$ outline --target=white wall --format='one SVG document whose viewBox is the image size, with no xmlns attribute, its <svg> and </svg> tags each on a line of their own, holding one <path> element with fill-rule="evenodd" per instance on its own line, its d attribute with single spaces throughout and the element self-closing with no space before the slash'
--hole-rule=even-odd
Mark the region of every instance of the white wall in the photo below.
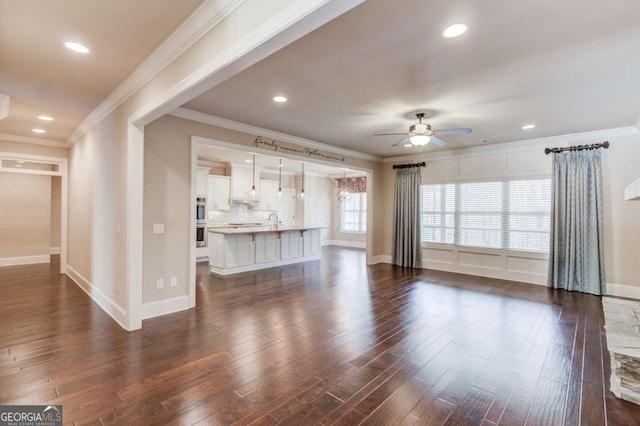
<svg viewBox="0 0 640 426">
<path fill-rule="evenodd" d="M 305 192 L 306 198 L 304 201 L 296 200 L 296 225 L 307 227 L 322 227 L 321 238 L 323 242 L 329 239 L 331 225 L 332 183 L 330 178 L 320 176 L 305 174 Z M 296 175 L 296 193 L 300 192 L 301 188 L 301 177 Z"/>
<path fill-rule="evenodd" d="M 0 266 L 48 262 L 49 258 L 51 225 L 51 176 L 4 172 L 0 172 L 0 198 L 1 202 L 0 213 Z"/>
<path fill-rule="evenodd" d="M 419 156 L 396 159 L 397 163 L 421 160 L 427 160 L 427 167 L 422 171 L 423 183 L 436 183 L 462 181 L 479 178 L 524 177 L 551 176 L 552 157 L 544 154 L 544 147 L 565 146 L 598 143 L 607 140 L 611 143 L 610 149 L 602 151 L 603 188 L 604 208 L 605 272 L 608 293 L 632 297 L 640 297 L 640 269 L 638 263 L 640 249 L 640 201 L 624 201 L 624 186 L 640 176 L 640 169 L 637 164 L 640 154 L 640 132 L 633 129 L 612 130 L 554 137 L 541 140 L 445 151 Z M 428 268 L 542 284 L 546 284 L 547 256 L 543 255 L 496 250 L 430 245 L 423 250 L 423 266 Z M 391 224 L 394 174 L 389 163 L 383 170 L 386 178 L 384 194 L 389 203 L 384 205 L 385 215 L 389 220 L 385 223 L 384 238 L 387 245 L 387 254 L 391 255 Z"/>
</svg>

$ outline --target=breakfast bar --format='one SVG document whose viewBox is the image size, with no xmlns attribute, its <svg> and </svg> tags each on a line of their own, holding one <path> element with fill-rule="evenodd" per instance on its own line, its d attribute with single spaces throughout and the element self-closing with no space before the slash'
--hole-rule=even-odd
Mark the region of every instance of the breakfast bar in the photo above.
<svg viewBox="0 0 640 426">
<path fill-rule="evenodd" d="M 238 227 L 209 227 L 209 266 L 211 272 L 221 275 L 225 275 L 320 259 L 321 255 L 321 227 L 271 226 L 242 226 Z"/>
</svg>

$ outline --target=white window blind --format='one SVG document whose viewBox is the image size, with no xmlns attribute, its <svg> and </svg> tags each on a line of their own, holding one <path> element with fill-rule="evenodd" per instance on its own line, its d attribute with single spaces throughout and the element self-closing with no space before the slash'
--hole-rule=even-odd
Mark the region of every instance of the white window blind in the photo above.
<svg viewBox="0 0 640 426">
<path fill-rule="evenodd" d="M 362 193 L 351 193 L 348 198 L 342 201 L 341 231 L 356 232 L 366 232 L 366 193 Z"/>
<path fill-rule="evenodd" d="M 529 179 L 525 180 L 508 180 L 488 182 L 475 182 L 451 184 L 422 185 L 422 242 L 452 244 L 463 246 L 492 248 L 539 252 L 548 252 L 549 240 L 551 185 L 550 179 Z"/>
</svg>

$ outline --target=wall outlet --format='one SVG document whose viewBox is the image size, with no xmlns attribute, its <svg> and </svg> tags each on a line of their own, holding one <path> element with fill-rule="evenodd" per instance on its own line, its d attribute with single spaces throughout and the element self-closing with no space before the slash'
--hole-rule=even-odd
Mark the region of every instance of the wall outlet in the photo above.
<svg viewBox="0 0 640 426">
<path fill-rule="evenodd" d="M 163 224 L 153 224 L 153 233 L 156 234 L 163 234 L 165 231 L 165 225 Z"/>
<path fill-rule="evenodd" d="M 161 278 L 156 280 L 156 290 L 159 290 L 164 288 L 164 279 Z"/>
<path fill-rule="evenodd" d="M 177 276 L 176 278 L 175 276 L 170 278 L 170 287 L 177 287 Z"/>
</svg>

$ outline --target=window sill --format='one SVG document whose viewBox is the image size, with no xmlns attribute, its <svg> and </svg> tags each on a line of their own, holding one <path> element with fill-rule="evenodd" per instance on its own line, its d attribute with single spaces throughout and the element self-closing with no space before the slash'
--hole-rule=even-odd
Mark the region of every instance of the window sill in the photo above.
<svg viewBox="0 0 640 426">
<path fill-rule="evenodd" d="M 349 234 L 362 234 L 360 235 L 366 234 L 366 231 L 359 231 L 343 230 L 339 230 L 340 233 Z"/>
</svg>

